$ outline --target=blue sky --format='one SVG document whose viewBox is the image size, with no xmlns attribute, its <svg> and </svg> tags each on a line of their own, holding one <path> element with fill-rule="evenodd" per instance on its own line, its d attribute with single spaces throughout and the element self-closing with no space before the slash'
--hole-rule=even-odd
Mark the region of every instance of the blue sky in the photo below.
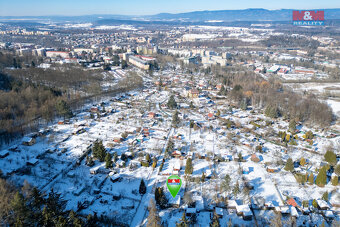
<svg viewBox="0 0 340 227">
<path fill-rule="evenodd" d="M 85 0 L 4 0 L 0 0 L 0 16 L 27 16 L 50 15 L 77 15 L 100 14 L 112 14 L 135 15 L 148 15 L 166 12 L 173 13 L 207 10 L 242 9 L 251 8 L 280 9 L 284 8 L 299 9 L 311 9 L 340 8 L 340 0 L 253 0 L 169 0 Z"/>
</svg>

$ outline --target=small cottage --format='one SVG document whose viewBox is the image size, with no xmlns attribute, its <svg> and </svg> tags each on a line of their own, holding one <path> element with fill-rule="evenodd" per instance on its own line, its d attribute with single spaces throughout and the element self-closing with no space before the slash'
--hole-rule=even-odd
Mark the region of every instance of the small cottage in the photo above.
<svg viewBox="0 0 340 227">
<path fill-rule="evenodd" d="M 195 216 L 197 211 L 196 212 L 196 208 L 186 208 L 186 215 L 187 217 L 191 217 Z"/>
<path fill-rule="evenodd" d="M 180 197 L 181 199 L 180 195 L 176 195 L 176 196 L 175 198 L 171 197 L 171 199 L 169 201 L 169 205 L 174 208 L 179 208 L 180 204 Z"/>
<path fill-rule="evenodd" d="M 22 140 L 22 145 L 29 146 L 31 146 L 35 144 L 36 143 L 36 139 L 32 137 L 24 137 Z"/>
<path fill-rule="evenodd" d="M 295 200 L 294 198 L 289 198 L 291 199 L 287 200 L 287 204 L 293 206 L 294 207 L 298 207 L 298 205 Z"/>
<path fill-rule="evenodd" d="M 148 115 L 148 117 L 152 119 L 156 117 L 156 114 L 154 112 L 150 112 Z"/>
<path fill-rule="evenodd" d="M 238 215 L 242 216 L 244 220 L 251 220 L 253 215 L 252 214 L 251 209 L 250 211 L 249 205 L 239 205 L 236 207 L 237 215 Z"/>
<path fill-rule="evenodd" d="M 319 199 L 317 201 L 316 199 L 318 206 L 318 208 L 321 210 L 329 210 L 330 208 L 330 207 L 326 201 Z"/>
<path fill-rule="evenodd" d="M 260 158 L 259 157 L 258 158 L 256 154 L 252 154 L 251 157 L 251 161 L 255 162 L 257 162 L 255 163 L 260 162 Z"/>
<path fill-rule="evenodd" d="M 191 89 L 188 94 L 189 98 L 198 98 L 199 94 L 199 91 L 196 89 Z"/>
<path fill-rule="evenodd" d="M 172 152 L 172 156 L 176 158 L 180 158 L 181 156 L 181 152 L 177 150 L 176 150 Z"/>
<path fill-rule="evenodd" d="M 33 158 L 29 159 L 26 163 L 27 165 L 34 166 L 38 163 L 39 160 L 35 158 Z"/>
</svg>

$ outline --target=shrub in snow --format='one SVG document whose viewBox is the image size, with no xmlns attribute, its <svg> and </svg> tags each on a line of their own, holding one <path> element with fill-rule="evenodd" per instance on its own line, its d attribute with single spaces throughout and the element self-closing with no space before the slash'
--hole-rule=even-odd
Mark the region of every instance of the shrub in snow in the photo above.
<svg viewBox="0 0 340 227">
<path fill-rule="evenodd" d="M 335 174 L 338 174 L 336 175 L 340 176 L 340 164 L 339 164 L 335 166 L 334 170 Z"/>
<path fill-rule="evenodd" d="M 328 150 L 325 154 L 324 157 L 325 159 L 330 165 L 335 166 L 337 162 L 336 155 L 333 151 Z"/>
<path fill-rule="evenodd" d="M 337 186 L 338 184 L 338 176 L 334 176 L 331 181 L 333 186 Z"/>
<path fill-rule="evenodd" d="M 294 166 L 293 162 L 291 158 L 290 157 L 287 161 L 287 162 L 284 168 L 286 171 L 290 171 L 290 172 L 294 170 Z"/>
<path fill-rule="evenodd" d="M 296 123 L 294 119 L 292 119 L 289 123 L 289 129 L 291 133 L 294 133 L 296 129 Z"/>
<path fill-rule="evenodd" d="M 306 164 L 306 159 L 302 157 L 300 160 L 300 165 L 303 166 Z"/>
<path fill-rule="evenodd" d="M 313 139 L 314 137 L 313 132 L 311 131 L 307 131 L 305 135 L 303 135 L 303 138 L 308 139 Z"/>
<path fill-rule="evenodd" d="M 185 174 L 192 174 L 193 172 L 192 159 L 190 158 L 188 158 L 186 162 Z"/>
<path fill-rule="evenodd" d="M 329 195 L 327 191 L 322 195 L 322 199 L 325 201 L 329 201 L 328 200 Z"/>
<path fill-rule="evenodd" d="M 312 172 L 309 176 L 308 181 L 308 183 L 312 185 L 313 183 L 314 185 L 314 176 Z"/>
<path fill-rule="evenodd" d="M 322 187 L 325 185 L 326 185 L 327 181 L 326 168 L 324 167 L 323 166 L 320 170 L 318 175 L 317 175 L 315 183 L 319 186 Z"/>
</svg>

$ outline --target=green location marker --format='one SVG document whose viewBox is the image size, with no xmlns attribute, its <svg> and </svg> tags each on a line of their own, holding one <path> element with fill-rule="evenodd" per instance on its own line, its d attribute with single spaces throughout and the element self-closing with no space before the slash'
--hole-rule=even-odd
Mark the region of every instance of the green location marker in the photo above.
<svg viewBox="0 0 340 227">
<path fill-rule="evenodd" d="M 168 177 L 167 182 L 167 186 L 172 196 L 175 198 L 179 191 L 181 187 L 182 183 L 182 182 L 179 176 L 175 175 L 170 175 L 172 176 Z"/>
</svg>

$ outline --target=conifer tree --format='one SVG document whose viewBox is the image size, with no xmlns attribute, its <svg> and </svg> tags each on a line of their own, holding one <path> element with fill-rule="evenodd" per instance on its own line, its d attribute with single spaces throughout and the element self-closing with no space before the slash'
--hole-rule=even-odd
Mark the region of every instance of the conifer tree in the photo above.
<svg viewBox="0 0 340 227">
<path fill-rule="evenodd" d="M 286 171 L 293 171 L 294 170 L 294 166 L 293 162 L 291 158 L 290 157 L 287 161 L 287 162 L 284 168 Z"/>
<path fill-rule="evenodd" d="M 144 181 L 142 178 L 139 188 L 139 192 L 142 196 L 143 195 L 146 193 L 146 186 Z"/>
<path fill-rule="evenodd" d="M 265 110 L 265 115 L 272 118 L 276 118 L 279 117 L 279 113 L 280 114 L 278 109 L 277 106 L 273 105 L 268 105 Z"/>
<path fill-rule="evenodd" d="M 204 182 L 205 180 L 205 173 L 203 171 L 201 178 L 201 182 Z"/>
<path fill-rule="evenodd" d="M 171 109 L 173 109 L 177 108 L 177 104 L 175 100 L 174 95 L 171 95 L 168 101 L 167 106 Z"/>
<path fill-rule="evenodd" d="M 289 125 L 289 129 L 291 133 L 294 133 L 296 129 L 296 123 L 294 119 L 292 119 L 291 121 L 290 119 Z"/>
<path fill-rule="evenodd" d="M 337 186 L 338 184 L 338 176 L 333 176 L 332 180 L 331 181 L 331 182 L 333 186 Z"/>
<path fill-rule="evenodd" d="M 72 209 L 69 214 L 69 220 L 71 225 L 75 227 L 79 227 L 83 226 L 83 222 L 82 221 L 78 216 Z"/>
<path fill-rule="evenodd" d="M 324 167 L 322 167 L 319 172 L 316 178 L 315 182 L 318 186 L 322 187 L 326 185 L 327 181 L 326 168 Z"/>
<path fill-rule="evenodd" d="M 115 152 L 113 156 L 113 160 L 114 164 L 118 159 L 118 156 L 116 152 Z"/>
<path fill-rule="evenodd" d="M 186 162 L 185 174 L 192 174 L 193 172 L 192 159 L 190 158 L 188 158 Z"/>
<path fill-rule="evenodd" d="M 230 185 L 231 179 L 229 175 L 227 173 L 224 179 L 224 180 L 221 185 L 221 189 L 226 192 L 229 192 L 231 188 Z"/>
<path fill-rule="evenodd" d="M 35 187 L 33 187 L 32 192 L 32 199 L 31 203 L 32 205 L 35 209 L 39 209 L 39 211 L 44 202 L 44 200 L 42 196 L 40 191 Z"/>
<path fill-rule="evenodd" d="M 99 152 L 99 157 L 98 157 L 101 162 L 103 162 L 105 159 L 107 151 L 106 150 L 104 146 L 103 145 L 102 141 L 100 141 L 99 144 L 100 149 Z"/>
<path fill-rule="evenodd" d="M 338 174 L 336 175 L 340 176 L 340 164 L 339 164 L 335 166 L 334 170 L 335 174 Z"/>
<path fill-rule="evenodd" d="M 238 155 L 238 162 L 242 162 L 243 161 L 243 157 L 241 152 L 239 152 Z"/>
<path fill-rule="evenodd" d="M 148 221 L 146 226 L 149 227 L 160 227 L 161 225 L 161 220 L 158 214 L 158 212 L 157 208 L 153 199 L 150 199 L 148 210 L 149 210 L 148 218 L 147 219 Z"/>
<path fill-rule="evenodd" d="M 243 99 L 240 104 L 240 108 L 243 110 L 246 110 L 247 108 L 247 103 L 246 99 Z"/>
<path fill-rule="evenodd" d="M 195 108 L 195 107 L 192 101 L 191 101 L 189 106 L 191 109 Z"/>
<path fill-rule="evenodd" d="M 180 122 L 180 120 L 178 114 L 179 114 L 177 110 L 176 110 L 174 114 L 173 113 L 172 122 L 173 127 L 177 128 Z"/>
<path fill-rule="evenodd" d="M 73 115 L 71 110 L 69 106 L 64 100 L 59 100 L 61 101 L 57 102 L 56 107 L 56 111 L 57 109 L 58 114 L 64 117 L 64 119 L 67 118 L 71 118 Z"/>
<path fill-rule="evenodd" d="M 113 166 L 112 157 L 110 153 L 107 153 L 105 157 L 105 166 L 108 170 L 108 168 L 112 168 Z"/>
<path fill-rule="evenodd" d="M 308 139 L 313 139 L 314 137 L 314 135 L 312 131 L 307 131 L 305 134 L 305 138 Z"/>
<path fill-rule="evenodd" d="M 99 160 L 100 162 L 104 162 L 105 160 L 106 154 L 107 152 L 104 146 L 103 145 L 102 141 L 101 140 L 99 141 L 95 141 L 93 147 L 93 156 Z"/>
<path fill-rule="evenodd" d="M 61 198 L 61 194 L 57 193 L 54 192 L 53 188 L 52 188 L 45 203 L 47 208 L 47 211 L 54 217 L 61 215 L 64 210 L 66 206 L 66 201 Z"/>
<path fill-rule="evenodd" d="M 233 189 L 233 193 L 235 197 L 239 194 L 240 191 L 239 182 L 237 181 Z"/>
<path fill-rule="evenodd" d="M 24 226 L 25 224 L 25 218 L 26 218 L 28 213 L 28 209 L 25 203 L 26 203 L 24 196 L 19 192 L 16 192 L 12 201 L 11 200 L 11 205 L 12 207 L 16 218 L 15 223 L 16 226 Z"/>
<path fill-rule="evenodd" d="M 182 219 L 181 217 L 180 222 L 176 224 L 176 227 L 188 227 L 189 226 L 188 221 L 186 217 L 185 210 L 182 215 Z"/>
<path fill-rule="evenodd" d="M 92 148 L 92 152 L 94 157 L 97 158 L 98 157 L 99 143 L 97 139 L 96 141 L 94 141 Z"/>
<path fill-rule="evenodd" d="M 90 227 L 94 227 L 98 226 L 97 221 L 98 223 L 98 218 L 95 212 L 94 215 L 89 214 L 86 219 L 87 219 L 86 222 L 87 220 L 86 226 Z"/>
<path fill-rule="evenodd" d="M 313 173 L 311 173 L 308 178 L 308 183 L 312 185 L 314 184 L 314 177 Z"/>
<path fill-rule="evenodd" d="M 92 156 L 87 155 L 86 158 L 86 165 L 90 166 L 91 168 L 94 164 L 94 162 Z"/>
<path fill-rule="evenodd" d="M 162 209 L 166 208 L 167 204 L 167 202 L 168 202 L 166 197 L 164 193 L 164 191 L 162 187 L 157 187 L 155 191 L 155 198 L 156 204 L 160 206 Z"/>
<path fill-rule="evenodd" d="M 210 227 L 220 227 L 219 219 L 217 214 L 214 210 L 213 215 L 213 217 L 211 223 L 210 222 Z"/>
<path fill-rule="evenodd" d="M 328 201 L 329 199 L 328 200 L 329 195 L 327 191 L 323 193 L 322 198 L 324 201 Z"/>
<path fill-rule="evenodd" d="M 318 206 L 317 201 L 314 199 L 313 198 L 312 204 L 314 208 L 317 208 Z"/>
<path fill-rule="evenodd" d="M 300 160 L 300 165 L 303 166 L 306 164 L 306 160 L 303 156 Z"/>
<path fill-rule="evenodd" d="M 171 154 L 172 150 L 173 152 L 174 146 L 174 141 L 173 143 L 172 139 L 169 139 L 166 149 L 166 152 L 169 154 Z"/>
<path fill-rule="evenodd" d="M 52 213 L 49 212 L 47 206 L 44 206 L 42 213 L 42 220 L 43 226 L 53 226 L 54 222 L 53 224 L 53 218 Z"/>
<path fill-rule="evenodd" d="M 335 166 L 337 162 L 336 155 L 333 151 L 328 150 L 325 154 L 324 157 L 327 162 L 332 166 Z"/>
<path fill-rule="evenodd" d="M 150 155 L 148 152 L 146 155 L 146 160 L 150 165 L 151 160 Z"/>
</svg>

